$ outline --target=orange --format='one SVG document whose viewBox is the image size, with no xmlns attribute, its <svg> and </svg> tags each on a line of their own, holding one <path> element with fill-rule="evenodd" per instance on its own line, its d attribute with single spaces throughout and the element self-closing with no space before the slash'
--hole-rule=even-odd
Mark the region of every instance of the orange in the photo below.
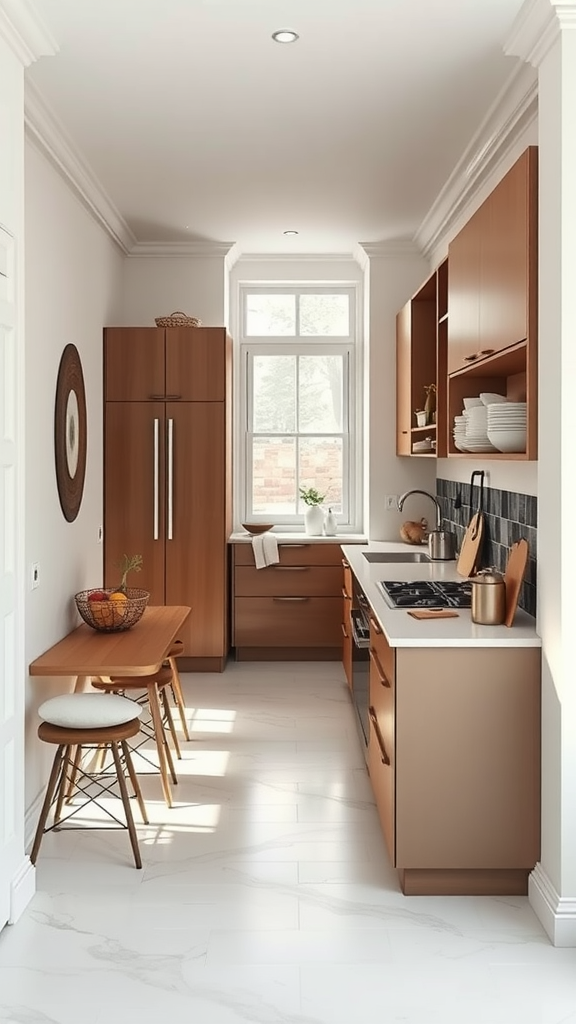
<svg viewBox="0 0 576 1024">
<path fill-rule="evenodd" d="M 118 591 L 110 594 L 110 602 L 114 625 L 118 625 L 122 622 L 126 615 L 128 599 L 124 593 Z"/>
</svg>

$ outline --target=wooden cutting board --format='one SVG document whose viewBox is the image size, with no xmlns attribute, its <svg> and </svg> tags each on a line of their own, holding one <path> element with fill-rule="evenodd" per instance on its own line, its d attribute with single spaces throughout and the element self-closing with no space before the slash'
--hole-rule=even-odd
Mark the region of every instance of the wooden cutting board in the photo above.
<svg viewBox="0 0 576 1024">
<path fill-rule="evenodd" d="M 525 572 L 529 549 L 528 541 L 521 539 L 512 545 L 509 555 L 504 576 L 506 591 L 506 610 L 505 625 L 509 627 L 513 624 L 521 585 Z"/>
<path fill-rule="evenodd" d="M 472 517 L 466 531 L 460 551 L 456 567 L 456 571 L 462 576 L 469 577 L 474 573 L 479 559 L 484 532 L 484 520 L 483 515 L 479 510 Z"/>
</svg>

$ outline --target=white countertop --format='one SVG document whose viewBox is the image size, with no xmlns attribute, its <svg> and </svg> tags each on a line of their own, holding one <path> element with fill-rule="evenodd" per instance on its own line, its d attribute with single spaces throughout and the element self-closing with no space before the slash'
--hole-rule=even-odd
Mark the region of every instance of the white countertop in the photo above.
<svg viewBox="0 0 576 1024">
<path fill-rule="evenodd" d="M 512 626 L 485 626 L 472 623 L 470 609 L 457 609 L 458 617 L 429 620 L 416 620 L 409 615 L 406 609 L 391 609 L 377 585 L 380 580 L 463 580 L 457 573 L 455 560 L 417 563 L 370 563 L 363 556 L 364 551 L 415 551 L 420 549 L 400 542 L 372 542 L 365 544 L 349 544 L 341 537 L 343 553 L 367 598 L 391 646 L 402 647 L 541 647 L 541 639 L 536 632 L 535 619 L 518 608 Z M 428 549 L 424 545 L 421 550 L 426 553 Z"/>
<path fill-rule="evenodd" d="M 336 543 L 341 545 L 347 543 L 352 544 L 356 543 L 367 544 L 367 537 L 364 535 L 354 534 L 327 536 L 324 535 L 312 536 L 305 533 L 296 531 L 290 532 L 281 532 L 275 528 L 269 532 L 272 532 L 278 543 L 292 543 L 296 544 L 309 543 Z M 251 542 L 253 538 L 247 532 L 242 529 L 231 534 L 228 539 L 229 543 Z"/>
</svg>

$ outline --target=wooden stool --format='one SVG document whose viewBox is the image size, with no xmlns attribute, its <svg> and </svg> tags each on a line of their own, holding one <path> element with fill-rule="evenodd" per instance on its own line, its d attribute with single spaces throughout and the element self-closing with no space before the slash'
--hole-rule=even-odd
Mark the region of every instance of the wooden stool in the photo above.
<svg viewBox="0 0 576 1024">
<path fill-rule="evenodd" d="M 174 701 L 178 709 L 184 735 L 186 741 L 190 741 L 189 731 L 185 711 L 185 705 L 176 657 L 181 656 L 185 647 L 181 640 L 176 640 L 168 652 L 166 659 L 162 665 L 170 668 L 172 672 L 172 676 L 171 689 Z"/>
<path fill-rule="evenodd" d="M 112 677 L 108 680 L 100 679 L 92 679 L 93 686 L 108 693 L 123 695 L 130 693 L 137 704 L 149 711 L 150 721 L 142 720 L 139 727 L 143 737 L 137 746 L 132 745 L 132 753 L 136 752 L 151 764 L 151 762 L 140 749 L 146 739 L 153 739 L 156 745 L 162 788 L 167 807 L 172 807 L 172 797 L 170 785 L 170 777 L 174 785 L 178 783 L 166 730 L 168 730 L 172 738 L 177 756 L 181 756 L 178 740 L 166 691 L 172 681 L 172 669 L 162 667 L 158 672 L 148 676 Z M 143 691 L 138 696 L 135 691 Z"/>
<path fill-rule="evenodd" d="M 43 703 L 37 711 L 43 721 L 38 730 L 38 737 L 45 742 L 58 745 L 54 759 L 30 857 L 31 862 L 35 865 L 44 833 L 57 829 L 89 803 L 94 803 L 122 827 L 128 829 L 136 867 L 141 869 L 142 863 L 124 773 L 125 766 L 133 786 L 144 823 L 148 823 L 147 813 L 136 774 L 131 759 L 127 740 L 139 733 L 141 708 L 136 702 L 118 696 L 84 693 L 74 693 L 55 697 Z M 81 766 L 81 752 L 88 748 L 109 749 L 114 761 L 115 775 L 90 772 Z M 117 781 L 126 819 L 126 825 L 97 799 L 104 794 L 109 794 Z M 65 797 L 69 808 L 71 786 L 84 796 L 85 800 L 62 817 Z M 55 807 L 52 826 L 45 827 L 52 804 Z M 88 791 L 89 787 L 98 790 L 93 796 Z"/>
</svg>

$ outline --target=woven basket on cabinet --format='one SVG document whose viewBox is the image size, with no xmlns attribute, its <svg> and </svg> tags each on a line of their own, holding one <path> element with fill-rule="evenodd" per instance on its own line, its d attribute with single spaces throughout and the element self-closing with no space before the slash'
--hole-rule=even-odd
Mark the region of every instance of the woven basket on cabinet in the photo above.
<svg viewBox="0 0 576 1024">
<path fill-rule="evenodd" d="M 191 317 L 180 311 L 177 311 L 168 316 L 156 318 L 155 319 L 156 326 L 165 328 L 170 327 L 197 327 L 201 326 L 201 320 L 195 317 Z"/>
</svg>

